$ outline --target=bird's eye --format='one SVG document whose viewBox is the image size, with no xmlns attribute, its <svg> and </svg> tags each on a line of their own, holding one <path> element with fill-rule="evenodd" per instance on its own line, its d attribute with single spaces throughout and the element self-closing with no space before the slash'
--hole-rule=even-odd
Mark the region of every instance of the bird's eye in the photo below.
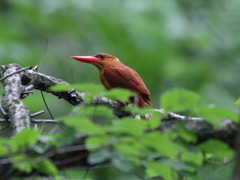
<svg viewBox="0 0 240 180">
<path fill-rule="evenodd" d="M 100 58 L 103 59 L 105 58 L 105 55 L 99 55 Z"/>
</svg>

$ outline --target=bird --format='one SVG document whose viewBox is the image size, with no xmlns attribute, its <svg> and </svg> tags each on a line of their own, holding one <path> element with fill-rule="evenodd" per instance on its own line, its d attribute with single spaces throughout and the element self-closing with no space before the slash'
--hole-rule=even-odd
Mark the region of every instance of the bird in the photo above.
<svg viewBox="0 0 240 180">
<path fill-rule="evenodd" d="M 82 62 L 91 64 L 95 66 L 99 69 L 100 73 L 100 79 L 105 88 L 109 90 L 113 88 L 120 88 L 127 89 L 137 94 L 137 96 L 133 97 L 129 97 L 132 102 L 132 103 L 136 103 L 139 107 L 144 107 L 145 104 L 152 106 L 152 102 L 150 98 L 150 93 L 143 81 L 136 71 L 129 67 L 125 65 L 116 57 L 112 55 L 105 53 L 98 53 L 98 54 L 91 56 L 72 56 L 70 57 L 74 59 Z"/>
</svg>

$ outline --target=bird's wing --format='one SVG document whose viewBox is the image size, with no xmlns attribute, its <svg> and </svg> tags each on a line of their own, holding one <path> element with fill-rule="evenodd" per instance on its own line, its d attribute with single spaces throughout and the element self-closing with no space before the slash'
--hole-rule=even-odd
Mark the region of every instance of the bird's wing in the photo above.
<svg viewBox="0 0 240 180">
<path fill-rule="evenodd" d="M 150 93 L 144 83 L 140 77 L 137 73 L 137 72 L 132 69 L 131 68 L 124 65 L 117 65 L 105 69 L 102 71 L 103 79 L 100 80 L 108 82 L 104 82 L 110 85 L 112 87 L 110 88 L 117 87 L 128 89 L 138 93 L 139 94 L 145 94 L 149 95 Z"/>
</svg>

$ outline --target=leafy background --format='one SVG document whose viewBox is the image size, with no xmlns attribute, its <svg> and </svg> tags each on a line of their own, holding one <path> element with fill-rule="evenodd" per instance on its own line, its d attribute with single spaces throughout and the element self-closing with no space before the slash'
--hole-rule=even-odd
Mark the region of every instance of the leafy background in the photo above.
<svg viewBox="0 0 240 180">
<path fill-rule="evenodd" d="M 159 98 L 164 92 L 176 87 L 187 89 L 196 92 L 202 96 L 202 101 L 206 104 L 213 104 L 219 107 L 236 112 L 235 102 L 239 96 L 239 84 L 240 78 L 239 73 L 240 57 L 239 50 L 240 42 L 238 21 L 240 14 L 238 13 L 240 2 L 236 0 L 227 1 L 221 0 L 204 1 L 200 0 L 189 1 L 185 0 L 175 0 L 161 1 L 151 0 L 147 1 L 141 0 L 68 0 L 64 1 L 52 0 L 1 0 L 0 5 L 0 54 L 1 64 L 18 63 L 24 66 L 40 65 L 40 72 L 60 78 L 72 83 L 89 83 L 100 84 L 98 70 L 92 66 L 72 60 L 68 56 L 77 55 L 91 55 L 101 52 L 105 52 L 115 55 L 124 63 L 133 68 L 139 73 L 149 89 L 155 108 L 160 108 Z M 49 95 L 45 95 L 51 110 L 55 117 L 66 115 L 71 110 L 71 106 L 67 103 Z M 35 92 L 30 98 L 24 100 L 33 112 L 45 108 L 39 92 Z M 122 179 L 127 178 L 115 169 L 108 168 L 94 172 L 99 179 L 111 179 L 115 174 Z M 69 172 L 69 174 L 79 176 L 78 172 Z M 49 117 L 47 113 L 43 117 Z M 206 174 L 206 170 L 202 169 Z"/>
</svg>

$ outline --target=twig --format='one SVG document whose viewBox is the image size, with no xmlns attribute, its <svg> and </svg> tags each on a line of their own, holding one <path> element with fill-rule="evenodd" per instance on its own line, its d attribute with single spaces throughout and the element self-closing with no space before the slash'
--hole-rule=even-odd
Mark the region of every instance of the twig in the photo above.
<svg viewBox="0 0 240 180">
<path fill-rule="evenodd" d="M 48 111 L 52 119 L 54 120 L 54 118 L 47 104 L 46 100 L 44 96 L 43 91 L 41 91 L 40 90 L 41 94 L 44 104 Z"/>
<path fill-rule="evenodd" d="M 58 123 L 57 120 L 45 119 L 32 119 L 31 122 L 36 123 Z"/>
<path fill-rule="evenodd" d="M 62 148 L 57 150 L 58 155 L 59 154 L 62 154 L 72 152 L 83 150 L 86 150 L 87 149 L 85 145 L 78 145 L 74 146 L 71 146 Z"/>
<path fill-rule="evenodd" d="M 3 116 L 6 117 L 7 114 L 3 108 L 1 102 L 0 105 L 0 111 Z"/>
<path fill-rule="evenodd" d="M 35 117 L 39 115 L 44 113 L 46 111 L 43 110 L 33 113 L 30 114 L 31 117 Z"/>
<path fill-rule="evenodd" d="M 33 91 L 31 91 L 35 88 L 34 87 L 31 83 L 30 85 L 24 87 L 24 89 L 21 95 L 21 99 L 23 99 L 27 97 L 28 95 L 33 93 Z"/>
<path fill-rule="evenodd" d="M 227 161 L 219 162 L 207 159 L 204 159 L 205 162 L 216 165 L 227 165 L 236 160 L 236 156 L 234 156 L 234 157 L 230 159 Z"/>
<path fill-rule="evenodd" d="M 35 66 L 31 69 L 34 71 L 38 71 L 39 67 L 38 65 Z"/>
<path fill-rule="evenodd" d="M 82 155 L 84 154 L 79 154 L 81 155 L 70 157 L 72 158 L 63 159 L 54 161 L 54 164 L 58 166 L 61 165 L 63 165 L 75 162 L 77 161 L 78 163 L 81 159 L 86 158 Z"/>
<path fill-rule="evenodd" d="M 26 70 L 31 69 L 31 66 L 29 66 L 24 68 L 23 68 L 16 71 L 1 78 L 0 77 L 0 82 L 9 77 L 13 75 Z"/>
<path fill-rule="evenodd" d="M 153 110 L 165 115 L 162 120 L 167 120 L 171 119 L 186 121 L 190 120 L 191 121 L 204 121 L 204 119 L 199 117 L 191 117 L 185 116 L 170 112 L 165 112 L 165 110 L 163 109 L 153 109 Z"/>
<path fill-rule="evenodd" d="M 46 119 L 32 119 L 31 122 L 36 123 L 57 123 L 57 121 L 56 120 Z M 8 122 L 10 121 L 2 118 L 1 119 L 0 117 L 0 122 Z"/>
<path fill-rule="evenodd" d="M 168 118 L 173 119 L 187 121 L 191 120 L 189 121 L 204 121 L 204 119 L 199 117 L 190 117 L 177 114 L 170 112 L 168 113 L 166 114 L 168 114 Z"/>
<path fill-rule="evenodd" d="M 54 120 L 54 118 L 47 104 L 46 100 L 44 96 L 43 91 L 40 91 L 41 93 L 42 98 L 46 108 L 47 108 L 48 111 L 52 119 Z M 57 124 L 65 131 L 66 130 L 62 124 L 61 123 L 56 121 Z"/>
<path fill-rule="evenodd" d="M 31 119 L 31 122 L 34 123 L 58 123 L 58 121 L 57 120 L 45 119 Z M 10 121 L 2 118 L 1 119 L 0 117 L 0 122 L 8 122 Z"/>
</svg>

